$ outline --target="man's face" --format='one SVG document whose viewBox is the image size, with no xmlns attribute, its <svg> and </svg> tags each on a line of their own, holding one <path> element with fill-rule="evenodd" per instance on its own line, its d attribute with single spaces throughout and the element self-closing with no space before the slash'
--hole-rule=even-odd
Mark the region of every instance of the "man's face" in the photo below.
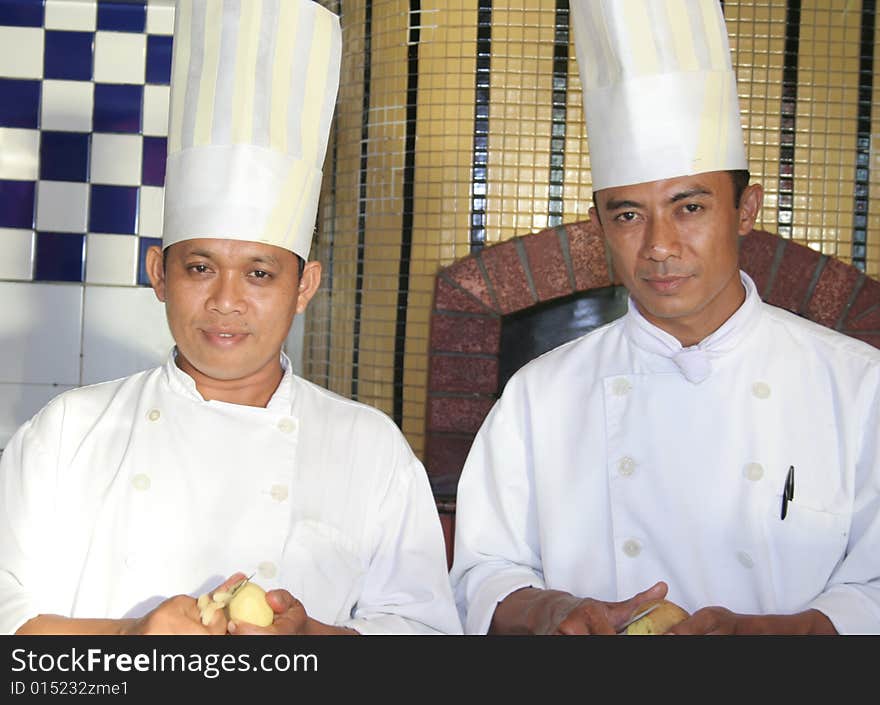
<svg viewBox="0 0 880 705">
<path fill-rule="evenodd" d="M 733 181 L 727 172 L 720 171 L 600 190 L 596 196 L 601 225 L 612 259 L 615 271 L 629 291 L 645 318 L 676 337 L 685 345 L 692 345 L 713 332 L 728 319 L 743 301 L 744 293 L 738 274 L 738 237 L 752 230 L 762 199 L 762 188 L 756 184 L 750 185 L 742 195 L 739 208 L 735 206 Z"/>
<path fill-rule="evenodd" d="M 166 304 L 166 313 L 170 329 L 178 348 L 178 366 L 199 381 L 204 377 L 213 382 L 237 382 L 264 379 L 278 374 L 280 352 L 295 314 L 303 312 L 320 281 L 320 265 L 315 262 L 308 263 L 301 279 L 298 275 L 298 260 L 292 252 L 275 246 L 245 241 L 206 238 L 183 241 L 168 247 L 163 270 L 161 249 L 153 247 L 148 254 L 147 267 L 157 297 Z"/>
</svg>

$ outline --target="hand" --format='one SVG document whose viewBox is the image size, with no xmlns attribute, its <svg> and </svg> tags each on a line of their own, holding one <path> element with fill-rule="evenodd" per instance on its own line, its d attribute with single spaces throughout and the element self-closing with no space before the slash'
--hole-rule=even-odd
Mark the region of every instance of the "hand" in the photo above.
<svg viewBox="0 0 880 705">
<path fill-rule="evenodd" d="M 358 634 L 354 630 L 324 624 L 308 616 L 302 603 L 286 590 L 277 588 L 266 593 L 266 600 L 275 614 L 273 623 L 267 627 L 260 627 L 244 622 L 229 622 L 227 626 L 229 633 L 239 635 L 279 635 Z"/>
<path fill-rule="evenodd" d="M 546 633 L 562 635 L 616 634 L 625 622 L 630 619 L 648 603 L 665 598 L 668 588 L 664 581 L 658 583 L 626 600 L 618 602 L 605 602 L 589 598 L 577 600 L 573 608 L 568 611 L 554 629 Z"/>
<path fill-rule="evenodd" d="M 836 630 L 827 616 L 817 610 L 813 609 L 790 615 L 755 615 L 739 614 L 718 606 L 710 606 L 697 611 L 687 619 L 672 627 L 666 634 L 693 635 L 777 634 L 837 634 Z"/>
<path fill-rule="evenodd" d="M 209 626 L 204 626 L 201 621 L 200 612 L 195 599 L 186 595 L 178 595 L 164 601 L 153 610 L 141 618 L 128 621 L 124 624 L 122 633 L 128 635 L 220 635 L 226 633 L 226 619 L 222 612 L 218 610 Z"/>
<path fill-rule="evenodd" d="M 223 610 L 217 610 L 208 626 L 202 624 L 200 611 L 196 599 L 185 595 L 178 595 L 166 600 L 146 615 L 138 619 L 128 620 L 123 623 L 122 633 L 130 635 L 221 635 L 227 633 L 227 620 Z M 242 573 L 236 573 L 215 590 L 227 589 L 246 576 Z"/>
</svg>

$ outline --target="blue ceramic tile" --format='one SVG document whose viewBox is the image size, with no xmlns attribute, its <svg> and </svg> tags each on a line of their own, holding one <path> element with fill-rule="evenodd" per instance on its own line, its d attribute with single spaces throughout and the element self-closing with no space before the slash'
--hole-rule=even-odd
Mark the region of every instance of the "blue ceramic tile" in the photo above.
<svg viewBox="0 0 880 705">
<path fill-rule="evenodd" d="M 38 127 L 41 87 L 41 81 L 0 78 L 0 127 L 15 127 L 35 129 Z"/>
<path fill-rule="evenodd" d="M 158 186 L 164 186 L 166 158 L 167 154 L 167 139 L 163 137 L 156 137 L 144 136 L 143 142 L 142 177 L 141 181 L 143 185 Z"/>
<path fill-rule="evenodd" d="M 44 23 L 44 5 L 43 0 L 0 0 L 0 25 L 42 27 Z"/>
<path fill-rule="evenodd" d="M 143 85 L 108 84 L 96 83 L 94 94 L 93 127 L 94 132 L 112 132 L 139 133 L 141 128 L 143 99 Z"/>
<path fill-rule="evenodd" d="M 79 282 L 83 281 L 85 236 L 80 234 L 38 232 L 36 238 L 34 277 L 34 281 L 58 281 Z"/>
<path fill-rule="evenodd" d="M 89 232 L 108 233 L 133 234 L 136 232 L 137 219 L 138 187 L 102 185 L 91 185 L 91 193 L 89 213 Z"/>
<path fill-rule="evenodd" d="M 40 180 L 87 182 L 89 170 L 89 145 L 90 135 L 86 133 L 42 131 L 40 138 Z"/>
<path fill-rule="evenodd" d="M 90 32 L 58 31 L 47 30 L 45 34 L 44 55 L 44 77 L 52 79 L 91 80 L 93 75 L 93 57 L 94 33 Z"/>
<path fill-rule="evenodd" d="M 32 229 L 34 224 L 34 213 L 36 182 L 32 181 L 0 180 L 0 227 L 6 227 Z"/>
<path fill-rule="evenodd" d="M 146 67 L 146 83 L 170 85 L 172 58 L 172 37 L 161 35 L 148 35 L 147 40 Z"/>
<path fill-rule="evenodd" d="M 138 265 L 137 284 L 149 286 L 151 285 L 146 269 L 146 251 L 153 245 L 161 247 L 161 238 L 140 237 L 139 240 Z"/>
<path fill-rule="evenodd" d="M 144 32 L 146 24 L 146 0 L 142 2 L 120 2 L 116 0 L 98 0 L 97 17 L 97 30 L 132 32 Z"/>
</svg>

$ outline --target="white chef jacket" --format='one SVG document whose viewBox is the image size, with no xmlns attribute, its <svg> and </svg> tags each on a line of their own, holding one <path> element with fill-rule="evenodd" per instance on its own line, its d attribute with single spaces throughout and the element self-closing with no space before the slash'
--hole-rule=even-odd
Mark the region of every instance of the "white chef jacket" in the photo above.
<svg viewBox="0 0 880 705">
<path fill-rule="evenodd" d="M 749 276 L 740 273 L 748 294 L 743 305 L 722 327 L 698 345 L 684 350 L 678 341 L 643 318 L 631 301 L 626 316 L 533 360 L 512 377 L 478 433 L 463 470 L 458 489 L 452 581 L 466 633 L 486 633 L 497 603 L 516 589 L 528 586 L 561 590 L 606 601 L 624 600 L 662 579 L 669 584 L 668 598 L 690 611 L 718 604 L 739 613 L 788 614 L 814 607 L 828 616 L 840 633 L 880 631 L 880 350 L 761 302 Z M 780 516 L 786 473 L 795 466 L 794 498 L 783 521 Z"/>
<path fill-rule="evenodd" d="M 266 589 L 285 588 L 301 601 L 311 618 L 368 633 L 460 633 L 461 627 L 449 583 L 442 530 L 424 469 L 391 419 L 375 409 L 343 398 L 291 374 L 289 360 L 282 356 L 285 373 L 266 409 L 202 399 L 191 378 L 175 366 L 173 352 L 164 366 L 123 379 L 67 391 L 53 400 L 14 434 L 0 461 L 0 630 L 10 634 L 35 615 L 49 612 L 72 617 L 113 618 L 141 616 L 175 593 L 196 596 L 215 587 L 234 571 L 255 572 L 254 581 Z"/>
</svg>

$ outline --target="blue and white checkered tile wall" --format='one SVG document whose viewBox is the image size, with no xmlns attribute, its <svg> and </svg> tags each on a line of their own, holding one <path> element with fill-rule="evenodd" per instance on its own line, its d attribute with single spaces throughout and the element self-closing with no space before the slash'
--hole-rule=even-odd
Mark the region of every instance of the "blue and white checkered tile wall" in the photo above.
<svg viewBox="0 0 880 705">
<path fill-rule="evenodd" d="M 168 5 L 97 0 L 0 0 L 0 223 L 3 251 L 0 278 L 27 281 L 60 281 L 126 285 L 147 284 L 141 263 L 146 246 L 158 243 L 161 227 L 174 7 Z"/>
<path fill-rule="evenodd" d="M 148 246 L 160 244 L 174 8 L 172 0 L 0 0 L 0 300 L 11 314 L 0 326 L 0 449 L 13 429 L 62 389 L 114 378 L 161 362 L 171 344 L 163 309 L 149 288 L 142 261 Z"/>
</svg>

